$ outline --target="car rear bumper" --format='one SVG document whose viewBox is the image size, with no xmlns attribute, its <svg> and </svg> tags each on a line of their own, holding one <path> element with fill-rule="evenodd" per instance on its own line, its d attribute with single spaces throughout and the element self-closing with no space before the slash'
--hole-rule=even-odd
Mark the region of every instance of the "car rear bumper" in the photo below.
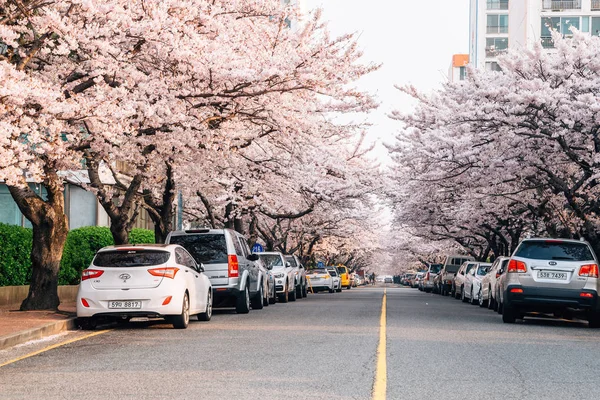
<svg viewBox="0 0 600 400">
<path fill-rule="evenodd" d="M 597 291 L 584 289 L 580 290 L 555 288 L 538 288 L 524 287 L 517 285 L 509 285 L 504 295 L 505 303 L 510 307 L 515 307 L 521 309 L 535 311 L 551 311 L 562 308 L 571 308 L 585 310 L 592 310 L 597 311 L 599 308 L 598 295 Z M 522 293 L 516 293 L 512 290 L 522 290 Z M 587 297 L 582 297 L 583 293 Z"/>
<path fill-rule="evenodd" d="M 133 289 L 125 291 L 121 290 L 97 290 L 88 288 L 87 290 L 80 290 L 78 293 L 76 307 L 77 317 L 86 317 L 111 316 L 120 318 L 128 316 L 130 317 L 137 316 L 158 317 L 166 315 L 176 315 L 181 314 L 184 293 L 174 291 L 170 294 L 162 290 L 158 291 L 145 289 Z M 119 301 L 123 302 L 132 301 L 137 301 L 141 302 L 141 307 L 136 309 L 115 309 L 109 308 L 109 301 Z M 162 305 L 170 295 L 171 299 L 166 305 Z M 88 306 L 84 306 L 83 297 Z"/>
</svg>

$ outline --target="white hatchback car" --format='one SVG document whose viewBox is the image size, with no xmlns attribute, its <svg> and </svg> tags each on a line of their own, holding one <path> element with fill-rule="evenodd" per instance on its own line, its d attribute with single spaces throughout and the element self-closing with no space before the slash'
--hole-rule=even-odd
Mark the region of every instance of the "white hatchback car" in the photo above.
<svg viewBox="0 0 600 400">
<path fill-rule="evenodd" d="M 178 245 L 127 245 L 105 247 L 98 251 L 89 268 L 83 271 L 77 297 L 77 315 L 79 325 L 85 329 L 93 329 L 99 319 L 109 319 L 125 321 L 135 317 L 164 318 L 176 328 L 181 329 L 187 328 L 190 316 L 197 314 L 199 321 L 209 321 L 212 315 L 212 290 L 210 280 L 203 272 L 204 270 L 184 248 Z"/>
<path fill-rule="evenodd" d="M 333 278 L 330 274 L 328 270 L 324 268 L 318 268 L 307 271 L 307 280 L 310 287 L 313 293 L 326 290 L 330 293 L 334 293 L 335 287 Z"/>
</svg>

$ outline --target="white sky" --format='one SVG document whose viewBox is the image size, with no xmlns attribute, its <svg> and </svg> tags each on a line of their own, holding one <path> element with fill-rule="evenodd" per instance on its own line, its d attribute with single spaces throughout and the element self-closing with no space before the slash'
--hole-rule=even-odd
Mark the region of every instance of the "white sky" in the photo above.
<svg viewBox="0 0 600 400">
<path fill-rule="evenodd" d="M 467 0 L 302 0 L 304 9 L 324 8 L 324 20 L 329 21 L 329 27 L 333 34 L 358 32 L 360 36 L 359 42 L 364 52 L 364 60 L 383 64 L 381 69 L 360 81 L 360 87 L 376 93 L 381 105 L 380 109 L 370 115 L 369 121 L 376 125 L 370 131 L 371 140 L 391 142 L 398 124 L 385 116 L 392 110 L 397 109 L 407 112 L 411 110 L 414 104 L 412 100 L 395 89 L 394 85 L 412 84 L 419 90 L 429 92 L 447 79 L 452 54 L 468 53 L 469 4 Z M 386 152 L 380 146 L 376 153 L 382 157 Z"/>
</svg>

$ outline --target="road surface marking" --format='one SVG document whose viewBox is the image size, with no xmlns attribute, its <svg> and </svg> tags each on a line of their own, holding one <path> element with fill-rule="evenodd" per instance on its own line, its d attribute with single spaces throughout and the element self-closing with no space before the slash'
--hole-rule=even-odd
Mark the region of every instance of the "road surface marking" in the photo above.
<svg viewBox="0 0 600 400">
<path fill-rule="evenodd" d="M 380 320 L 380 329 L 379 342 L 377 350 L 377 360 L 375 378 L 372 397 L 373 400 L 386 400 L 387 380 L 387 372 L 386 349 L 386 307 L 387 289 L 384 289 L 384 293 L 382 303 L 382 308 Z"/>
<path fill-rule="evenodd" d="M 87 335 L 68 340 L 63 342 L 52 345 L 45 348 L 25 355 L 11 360 L 4 363 L 0 364 L 0 368 L 34 356 L 48 351 L 65 345 L 102 334 L 112 331 L 110 330 L 103 330 L 91 333 Z"/>
</svg>

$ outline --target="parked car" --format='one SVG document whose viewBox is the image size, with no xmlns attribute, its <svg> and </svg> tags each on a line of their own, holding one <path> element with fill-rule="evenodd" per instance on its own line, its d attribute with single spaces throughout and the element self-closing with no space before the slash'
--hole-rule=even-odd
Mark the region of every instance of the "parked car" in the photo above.
<svg viewBox="0 0 600 400">
<path fill-rule="evenodd" d="M 336 292 L 340 292 L 342 291 L 340 274 L 339 273 L 338 269 L 334 266 L 327 266 L 326 268 L 329 272 L 332 277 L 334 284 L 334 288 Z"/>
<path fill-rule="evenodd" d="M 347 289 L 351 289 L 351 285 L 350 274 L 347 267 L 345 266 L 337 266 L 337 268 L 340 274 L 341 285 L 342 287 Z"/>
<path fill-rule="evenodd" d="M 510 257 L 506 257 L 500 256 L 493 262 L 488 274 L 483 278 L 481 286 L 481 296 L 478 296 L 479 300 L 479 304 L 482 308 L 486 306 L 490 309 L 494 309 L 495 299 L 495 292 L 498 279 L 507 266 Z"/>
<path fill-rule="evenodd" d="M 460 255 L 446 255 L 441 272 L 438 276 L 440 292 L 443 295 L 448 295 L 450 294 L 454 277 L 461 265 L 466 261 L 474 261 L 474 258 L 470 256 Z"/>
<path fill-rule="evenodd" d="M 299 298 L 303 297 L 307 297 L 306 269 L 305 268 L 298 257 L 294 255 L 286 255 L 285 260 L 291 264 L 292 268 L 294 268 L 295 281 L 297 296 Z"/>
<path fill-rule="evenodd" d="M 488 272 L 490 267 L 491 267 L 491 263 L 482 263 L 480 262 L 475 265 L 465 277 L 465 280 L 463 294 L 463 301 L 470 301 L 474 305 L 478 304 L 479 298 L 480 293 L 481 283 L 483 279 Z"/>
<path fill-rule="evenodd" d="M 125 321 L 135 317 L 163 318 L 173 324 L 174 328 L 186 329 L 191 315 L 197 315 L 199 320 L 208 322 L 211 318 L 213 301 L 211 283 L 204 270 L 183 247 L 176 245 L 134 245 L 104 247 L 97 252 L 89 268 L 83 270 L 77 296 L 76 308 L 79 325 L 85 329 L 94 329 L 99 319 L 113 319 Z"/>
<path fill-rule="evenodd" d="M 167 244 L 178 244 L 182 246 L 193 256 L 197 263 L 204 265 L 205 273 L 211 281 L 214 307 L 235 307 L 237 313 L 248 313 L 251 307 L 259 310 L 268 299 L 267 289 L 268 279 L 266 271 L 260 268 L 260 264 L 255 262 L 260 258 L 256 254 L 252 254 L 244 236 L 230 229 L 193 229 L 195 230 L 174 231 L 169 233 L 166 240 Z"/>
<path fill-rule="evenodd" d="M 427 271 L 423 279 L 423 290 L 426 292 L 430 292 L 434 291 L 434 278 L 438 275 L 442 268 L 442 264 L 429 264 Z"/>
<path fill-rule="evenodd" d="M 411 283 L 411 287 L 414 288 L 418 288 L 420 280 L 424 277 L 424 272 L 418 272 L 414 277 Z"/>
<path fill-rule="evenodd" d="M 466 276 L 477 263 L 474 261 L 465 261 L 460 267 L 457 272 L 452 281 L 451 295 L 457 299 L 464 299 L 463 295 L 464 283 L 466 279 Z"/>
<path fill-rule="evenodd" d="M 508 264 L 502 301 L 502 318 L 504 323 L 514 323 L 516 319 L 523 319 L 525 312 L 534 312 L 561 314 L 571 310 L 581 311 L 589 322 L 589 327 L 600 328 L 600 303 L 598 299 L 598 260 L 588 242 L 566 239 L 535 238 L 522 240 L 512 256 Z"/>
<path fill-rule="evenodd" d="M 295 283 L 296 277 L 294 269 L 289 262 L 286 261 L 284 255 L 279 252 L 263 252 L 258 254 L 260 258 L 268 267 L 272 268 L 272 272 L 275 282 L 275 289 L 279 301 L 285 303 L 296 300 L 298 295 L 297 287 Z"/>
<path fill-rule="evenodd" d="M 384 283 L 393 283 L 393 278 L 388 276 L 389 277 L 385 277 L 384 279 Z"/>
<path fill-rule="evenodd" d="M 308 280 L 313 293 L 317 293 L 326 290 L 330 293 L 334 293 L 335 289 L 334 282 L 333 278 L 329 272 L 326 268 L 318 268 L 307 271 L 307 276 Z"/>
</svg>

